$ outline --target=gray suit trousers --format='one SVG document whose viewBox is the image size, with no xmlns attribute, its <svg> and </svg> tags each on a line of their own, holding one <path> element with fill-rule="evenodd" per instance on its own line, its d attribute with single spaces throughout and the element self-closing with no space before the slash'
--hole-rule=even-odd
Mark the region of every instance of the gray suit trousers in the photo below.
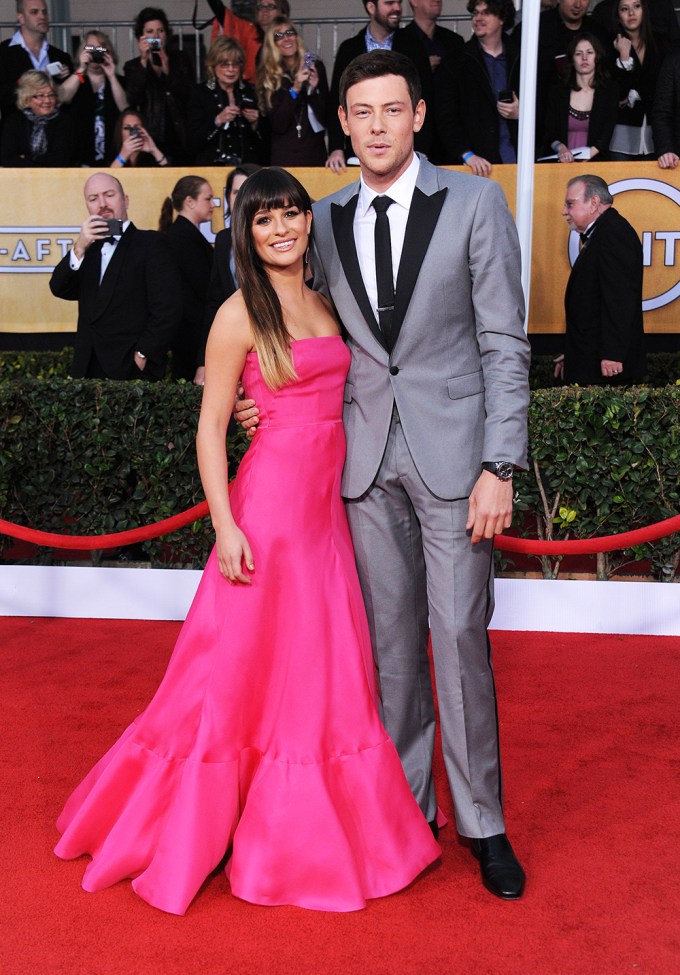
<svg viewBox="0 0 680 975">
<path fill-rule="evenodd" d="M 492 610 L 492 542 L 472 546 L 465 528 L 469 500 L 443 501 L 432 494 L 423 483 L 409 451 L 395 410 L 384 456 L 375 482 L 364 496 L 346 503 L 360 580 L 366 604 L 381 694 L 381 717 L 399 752 L 410 786 L 428 821 L 435 820 L 437 808 L 432 773 L 435 727 L 435 714 L 427 648 L 429 616 L 445 766 L 455 805 L 457 827 L 461 836 L 482 837 L 504 832 L 496 700 L 487 628 Z"/>
</svg>

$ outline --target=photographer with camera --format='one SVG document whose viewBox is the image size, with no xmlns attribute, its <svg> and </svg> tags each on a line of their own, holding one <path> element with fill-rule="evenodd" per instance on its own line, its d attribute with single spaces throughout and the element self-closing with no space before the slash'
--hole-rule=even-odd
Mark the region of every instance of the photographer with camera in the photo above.
<svg viewBox="0 0 680 975">
<path fill-rule="evenodd" d="M 78 302 L 78 320 L 72 369 L 72 377 L 121 380 L 142 379 L 154 381 L 164 378 L 167 365 L 167 350 L 179 327 L 182 299 L 176 271 L 164 234 L 138 230 L 128 218 L 129 201 L 118 179 L 107 173 L 95 173 L 85 183 L 84 194 L 88 215 L 71 250 L 54 269 L 49 287 L 56 297 Z"/>
<path fill-rule="evenodd" d="M 257 89 L 259 109 L 269 122 L 271 129 L 271 148 L 269 164 L 284 167 L 324 166 L 327 158 L 325 131 L 329 90 L 324 64 L 317 59 L 314 52 L 307 51 L 297 30 L 287 17 L 277 16 L 266 29 L 261 59 L 257 72 Z"/>
<path fill-rule="evenodd" d="M 99 30 L 91 30 L 84 36 L 77 53 L 77 69 L 61 86 L 62 101 L 70 104 L 70 114 L 75 126 L 79 161 L 81 165 L 88 166 L 104 165 L 112 156 L 114 129 L 119 113 L 127 107 L 127 97 L 121 79 L 116 74 L 117 56 L 109 36 Z"/>
<path fill-rule="evenodd" d="M 134 168 L 146 168 L 169 165 L 168 159 L 155 143 L 146 129 L 142 119 L 138 113 L 131 110 L 125 110 L 119 117 L 114 129 L 111 168 L 129 167 Z"/>
<path fill-rule="evenodd" d="M 135 19 L 135 31 L 141 56 L 127 62 L 124 66 L 125 87 L 129 105 L 145 118 L 150 136 L 172 164 L 179 165 L 188 162 L 186 130 L 189 92 L 194 83 L 192 64 L 186 53 L 172 45 L 172 31 L 165 13 L 161 8 L 145 7 Z"/>
</svg>

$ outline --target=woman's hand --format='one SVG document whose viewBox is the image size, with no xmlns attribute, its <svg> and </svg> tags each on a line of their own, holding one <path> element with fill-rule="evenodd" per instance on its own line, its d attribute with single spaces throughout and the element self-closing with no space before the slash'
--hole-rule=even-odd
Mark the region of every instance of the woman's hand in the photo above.
<svg viewBox="0 0 680 975">
<path fill-rule="evenodd" d="M 310 92 L 315 90 L 319 84 L 319 76 L 316 64 L 313 64 L 309 70 L 308 83 L 309 88 Z"/>
<path fill-rule="evenodd" d="M 628 61 L 631 55 L 632 43 L 630 39 L 618 33 L 613 43 L 619 55 L 619 59 L 623 62 Z"/>
<path fill-rule="evenodd" d="M 219 128 L 228 123 L 230 123 L 241 114 L 241 110 L 238 105 L 229 103 L 215 118 L 215 124 L 217 128 Z"/>
<path fill-rule="evenodd" d="M 78 66 L 75 73 L 85 76 L 92 59 L 91 53 L 84 48 L 80 57 Z"/>
<path fill-rule="evenodd" d="M 245 573 L 244 568 L 251 573 L 255 570 L 254 562 L 251 550 L 245 535 L 235 523 L 229 527 L 216 532 L 216 556 L 221 574 L 232 584 L 237 583 L 247 585 L 252 583 L 251 577 Z"/>
<path fill-rule="evenodd" d="M 136 135 L 131 133 L 125 139 L 122 144 L 119 155 L 127 162 L 130 158 L 132 156 L 141 151 L 144 145 L 144 139 L 140 129 L 140 134 Z"/>
<path fill-rule="evenodd" d="M 102 64 L 102 68 L 106 76 L 111 80 L 115 74 L 115 64 L 111 55 L 109 52 L 106 52 Z"/>
<path fill-rule="evenodd" d="M 675 169 L 680 161 L 680 157 L 674 152 L 668 152 L 658 156 L 658 164 L 661 169 Z"/>
<path fill-rule="evenodd" d="M 309 81 L 311 70 L 303 65 L 303 64 L 296 74 L 292 87 L 297 93 L 300 93 Z"/>
<path fill-rule="evenodd" d="M 559 147 L 557 154 L 559 162 L 568 163 L 573 163 L 575 159 L 574 155 L 568 147 L 562 143 Z"/>
<path fill-rule="evenodd" d="M 241 110 L 241 114 L 250 125 L 254 128 L 256 127 L 259 121 L 259 113 L 257 109 L 253 108 L 245 108 Z"/>
</svg>

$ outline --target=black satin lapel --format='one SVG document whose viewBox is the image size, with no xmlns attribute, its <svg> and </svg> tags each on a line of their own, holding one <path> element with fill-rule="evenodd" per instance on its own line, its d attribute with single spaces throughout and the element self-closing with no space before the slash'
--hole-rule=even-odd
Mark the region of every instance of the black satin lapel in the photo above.
<svg viewBox="0 0 680 975">
<path fill-rule="evenodd" d="M 361 272 L 356 249 L 353 224 L 359 195 L 354 195 L 346 205 L 331 204 L 331 219 L 336 246 L 338 251 L 346 278 L 351 290 L 372 333 L 380 344 L 386 348 L 384 337 L 380 330 L 368 297 Z"/>
<path fill-rule="evenodd" d="M 131 225 L 120 239 L 110 260 L 98 290 L 96 302 L 96 316 L 101 315 L 113 296 L 121 269 L 135 229 Z"/>
<path fill-rule="evenodd" d="M 447 192 L 446 187 L 429 196 L 416 187 L 413 196 L 406 228 L 403 248 L 397 277 L 395 307 L 392 328 L 392 340 L 393 348 L 396 343 L 426 254 L 440 214 Z"/>
</svg>

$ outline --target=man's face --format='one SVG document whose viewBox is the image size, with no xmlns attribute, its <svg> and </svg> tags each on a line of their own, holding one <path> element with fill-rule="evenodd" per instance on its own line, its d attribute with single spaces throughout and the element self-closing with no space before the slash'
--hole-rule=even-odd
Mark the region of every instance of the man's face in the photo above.
<svg viewBox="0 0 680 975">
<path fill-rule="evenodd" d="M 390 33 L 399 27 L 402 10 L 402 4 L 401 0 L 376 0 L 373 2 L 369 3 L 367 9 L 372 21 Z"/>
<path fill-rule="evenodd" d="M 486 3 L 482 2 L 476 4 L 471 16 L 472 18 L 472 30 L 474 35 L 480 40 L 501 36 L 503 25 L 502 18 L 495 14 L 490 12 Z"/>
<path fill-rule="evenodd" d="M 578 181 L 567 187 L 562 214 L 565 218 L 570 229 L 582 233 L 597 216 L 599 201 L 596 197 L 591 197 L 589 201 L 584 200 L 585 185 Z"/>
<path fill-rule="evenodd" d="M 279 12 L 278 4 L 273 0 L 260 0 L 256 6 L 256 11 L 257 23 L 263 30 L 266 29 L 273 19 Z"/>
<path fill-rule="evenodd" d="M 425 115 L 425 104 L 421 100 L 414 111 L 405 79 L 400 76 L 386 75 L 380 77 L 367 79 L 352 86 L 347 92 L 347 111 L 340 107 L 339 116 L 343 130 L 351 139 L 353 147 L 361 162 L 362 174 L 370 187 L 381 182 L 387 186 L 403 173 L 412 159 L 414 133 L 421 129 Z"/>
<path fill-rule="evenodd" d="M 441 15 L 442 9 L 442 0 L 410 0 L 410 5 L 414 14 L 429 20 L 435 20 Z"/>
<path fill-rule="evenodd" d="M 22 11 L 17 14 L 17 18 L 20 28 L 28 32 L 43 35 L 47 35 L 49 28 L 49 22 L 47 6 L 44 0 L 24 0 Z"/>
<path fill-rule="evenodd" d="M 92 216 L 99 216 L 105 218 L 116 218 L 123 221 L 127 220 L 128 197 L 124 195 L 118 182 L 114 177 L 102 173 L 94 175 L 87 180 L 84 191 L 85 200 L 88 213 Z"/>
<path fill-rule="evenodd" d="M 574 29 L 580 27 L 582 21 L 588 9 L 588 0 L 558 0 L 558 7 L 559 15 L 566 25 Z"/>
</svg>

